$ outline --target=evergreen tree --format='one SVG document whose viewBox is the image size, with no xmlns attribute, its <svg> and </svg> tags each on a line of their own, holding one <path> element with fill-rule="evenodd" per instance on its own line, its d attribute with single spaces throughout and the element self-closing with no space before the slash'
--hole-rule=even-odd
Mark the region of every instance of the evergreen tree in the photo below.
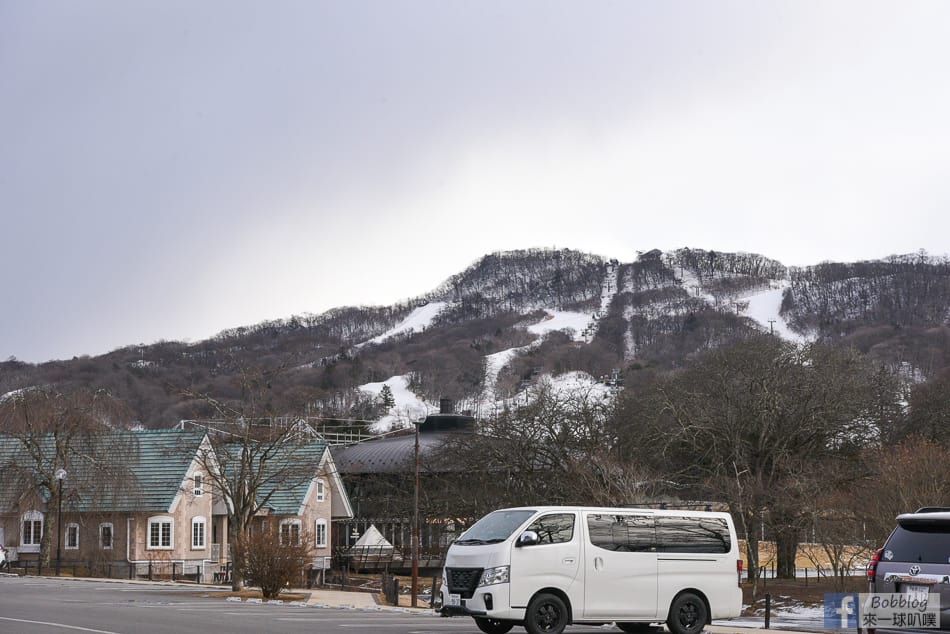
<svg viewBox="0 0 950 634">
<path fill-rule="evenodd" d="M 384 384 L 379 394 L 379 398 L 383 405 L 388 409 L 393 407 L 397 404 L 391 390 L 390 386 Z"/>
</svg>

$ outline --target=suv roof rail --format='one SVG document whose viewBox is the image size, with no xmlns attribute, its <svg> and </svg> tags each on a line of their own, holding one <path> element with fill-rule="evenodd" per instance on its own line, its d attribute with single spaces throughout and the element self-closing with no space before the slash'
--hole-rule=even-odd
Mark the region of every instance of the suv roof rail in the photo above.
<svg viewBox="0 0 950 634">
<path fill-rule="evenodd" d="M 920 507 L 915 513 L 923 513 L 944 512 L 950 512 L 950 507 Z"/>
</svg>

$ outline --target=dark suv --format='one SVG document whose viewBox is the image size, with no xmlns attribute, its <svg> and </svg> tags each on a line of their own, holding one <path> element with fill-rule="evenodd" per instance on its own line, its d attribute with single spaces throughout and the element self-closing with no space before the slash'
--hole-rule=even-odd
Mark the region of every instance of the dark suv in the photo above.
<svg viewBox="0 0 950 634">
<path fill-rule="evenodd" d="M 898 525 L 891 534 L 883 547 L 875 553 L 867 568 L 870 593 L 895 593 L 911 595 L 930 593 L 940 595 L 940 612 L 939 629 L 950 630 L 950 507 L 924 507 L 913 513 L 902 514 L 897 517 Z"/>
</svg>

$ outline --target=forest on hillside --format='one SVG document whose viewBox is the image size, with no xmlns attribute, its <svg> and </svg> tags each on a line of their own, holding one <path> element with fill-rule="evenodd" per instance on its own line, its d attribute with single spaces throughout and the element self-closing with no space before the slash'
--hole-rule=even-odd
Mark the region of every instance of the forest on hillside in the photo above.
<svg viewBox="0 0 950 634">
<path fill-rule="evenodd" d="M 142 426 L 163 427 L 206 414 L 198 394 L 226 400 L 240 397 L 242 378 L 250 368 L 265 368 L 281 378 L 272 380 L 268 398 L 274 411 L 343 420 L 355 426 L 377 418 L 384 409 L 375 399 L 359 390 L 360 385 L 406 375 L 415 394 L 435 405 L 443 396 L 462 403 L 473 402 L 485 390 L 485 357 L 498 351 L 524 347 L 498 374 L 497 393 L 512 393 L 529 388 L 539 375 L 583 371 L 594 377 L 623 373 L 628 384 L 636 384 L 644 370 L 659 372 L 681 367 L 697 354 L 731 345 L 761 331 L 761 326 L 734 310 L 733 296 L 785 284 L 782 314 L 790 326 L 822 343 L 851 347 L 912 381 L 927 381 L 950 365 L 947 324 L 950 301 L 950 267 L 946 259 L 917 254 L 861 263 L 828 263 L 792 269 L 761 255 L 686 249 L 642 252 L 634 262 L 622 263 L 575 251 L 534 249 L 489 254 L 427 294 L 391 306 L 338 308 L 319 315 L 300 315 L 223 331 L 211 339 L 193 343 L 167 341 L 124 347 L 99 356 L 32 364 L 10 359 L 0 364 L 0 394 L 36 386 L 89 387 L 105 390 L 127 403 Z M 551 332 L 539 338 L 525 327 L 542 319 L 550 309 L 596 314 L 592 335 L 583 344 L 563 333 Z M 446 302 L 446 308 L 425 329 L 401 333 L 377 343 L 361 345 L 393 328 L 420 306 L 433 301 Z"/>
</svg>

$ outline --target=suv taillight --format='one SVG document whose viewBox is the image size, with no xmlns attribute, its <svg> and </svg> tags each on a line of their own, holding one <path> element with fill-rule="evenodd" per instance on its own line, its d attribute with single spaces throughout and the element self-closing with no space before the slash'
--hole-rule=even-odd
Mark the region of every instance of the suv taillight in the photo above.
<svg viewBox="0 0 950 634">
<path fill-rule="evenodd" d="M 873 582 L 875 579 L 877 568 L 881 558 L 884 549 L 878 549 L 874 554 L 868 564 L 866 574 L 868 582 Z"/>
<path fill-rule="evenodd" d="M 743 568 L 743 559 L 737 559 L 737 563 L 736 565 L 737 569 L 738 585 L 741 587 Z"/>
</svg>

